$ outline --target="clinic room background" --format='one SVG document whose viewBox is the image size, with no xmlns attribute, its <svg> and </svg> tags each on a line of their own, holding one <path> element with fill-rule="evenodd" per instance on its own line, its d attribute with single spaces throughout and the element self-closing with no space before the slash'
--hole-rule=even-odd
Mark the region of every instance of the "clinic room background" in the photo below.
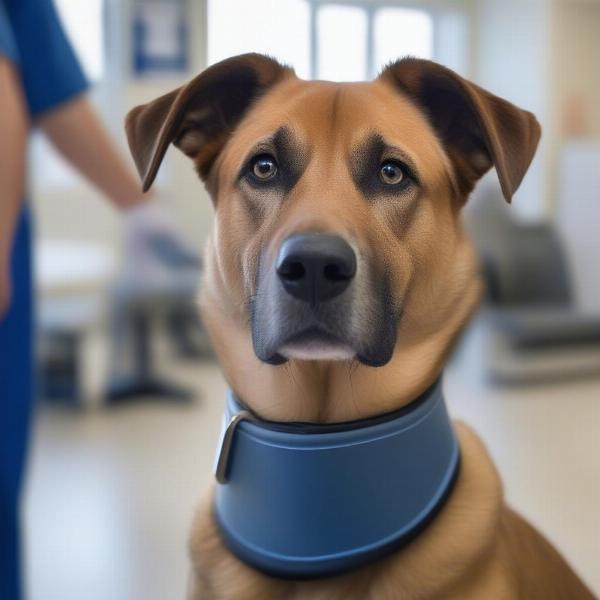
<svg viewBox="0 0 600 600">
<path fill-rule="evenodd" d="M 597 271 L 600 258 L 600 0 L 85 0 L 55 0 L 59 13 L 91 84 L 90 98 L 130 165 L 122 123 L 127 110 L 176 88 L 208 65 L 241 52 L 263 52 L 293 66 L 300 77 L 345 80 L 372 79 L 387 62 L 404 54 L 433 59 L 537 115 L 544 133 L 534 162 L 510 207 L 505 206 L 494 177 L 487 177 L 477 188 L 464 216 L 479 251 L 488 288 L 485 302 L 453 356 L 445 377 L 451 414 L 474 425 L 488 445 L 503 479 L 508 501 L 548 535 L 591 588 L 600 595 L 600 278 Z M 195 307 L 205 241 L 212 225 L 212 205 L 186 156 L 169 151 L 153 192 L 171 222 L 150 240 L 147 226 L 120 217 L 95 188 L 64 163 L 39 132 L 30 143 L 30 191 L 36 219 L 36 258 L 38 409 L 32 433 L 24 508 L 26 586 L 31 600 L 154 600 L 183 597 L 187 570 L 186 542 L 194 507 L 210 477 L 226 388 Z"/>
</svg>

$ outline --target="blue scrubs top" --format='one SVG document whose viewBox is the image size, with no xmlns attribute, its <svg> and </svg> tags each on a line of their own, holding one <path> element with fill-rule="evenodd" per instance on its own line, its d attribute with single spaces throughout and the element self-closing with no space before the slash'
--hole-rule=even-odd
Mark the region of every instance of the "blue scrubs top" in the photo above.
<svg viewBox="0 0 600 600">
<path fill-rule="evenodd" d="M 0 595 L 3 600 L 20 600 L 23 596 L 21 580 L 19 529 L 19 501 L 25 463 L 30 417 L 34 399 L 33 314 L 31 266 L 31 228 L 29 212 L 26 203 L 17 226 L 11 259 L 13 295 L 8 313 L 0 322 Z M 52 0 L 0 0 L 0 54 L 15 63 L 23 88 L 29 114 L 33 123 L 38 115 L 54 108 L 84 91 L 88 85 L 80 66 L 62 28 Z"/>
<path fill-rule="evenodd" d="M 86 90 L 88 84 L 78 61 L 62 27 L 52 0 L 0 0 L 0 49 L 19 65 L 24 91 L 30 114 L 34 118 L 45 111 L 53 108 Z"/>
</svg>

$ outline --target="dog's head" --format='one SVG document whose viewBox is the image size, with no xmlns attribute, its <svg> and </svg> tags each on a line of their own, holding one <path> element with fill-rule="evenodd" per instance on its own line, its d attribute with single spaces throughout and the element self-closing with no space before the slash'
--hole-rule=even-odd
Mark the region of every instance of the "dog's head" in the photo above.
<svg viewBox="0 0 600 600">
<path fill-rule="evenodd" d="M 409 58 L 390 64 L 374 82 L 340 83 L 298 80 L 292 70 L 265 56 L 250 54 L 228 59 L 205 70 L 188 84 L 148 104 L 132 110 L 126 119 L 129 144 L 147 190 L 171 142 L 192 158 L 213 199 L 217 215 L 209 263 L 211 311 L 229 333 L 236 331 L 234 344 L 242 344 L 262 362 L 276 365 L 289 360 L 329 361 L 349 358 L 369 367 L 387 365 L 399 348 L 434 336 L 465 312 L 461 303 L 473 304 L 476 269 L 470 246 L 466 245 L 458 214 L 477 180 L 494 165 L 506 200 L 510 200 L 532 160 L 541 131 L 533 115 L 493 95 L 433 62 Z M 233 352 L 223 338 L 217 345 L 222 355 Z"/>
</svg>

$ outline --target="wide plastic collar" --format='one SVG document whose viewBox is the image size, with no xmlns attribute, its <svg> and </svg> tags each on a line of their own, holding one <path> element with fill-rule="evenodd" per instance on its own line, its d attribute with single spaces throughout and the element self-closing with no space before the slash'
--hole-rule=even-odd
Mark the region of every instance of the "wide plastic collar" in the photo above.
<svg viewBox="0 0 600 600">
<path fill-rule="evenodd" d="M 440 380 L 404 409 L 380 417 L 339 424 L 278 423 L 261 420 L 242 407 L 230 391 L 227 399 L 222 438 L 216 464 L 218 482 L 214 504 L 215 518 L 224 543 L 242 561 L 259 570 L 277 577 L 301 579 L 329 576 L 364 565 L 405 545 L 432 519 L 449 495 L 459 470 L 459 446 L 446 409 Z"/>
</svg>

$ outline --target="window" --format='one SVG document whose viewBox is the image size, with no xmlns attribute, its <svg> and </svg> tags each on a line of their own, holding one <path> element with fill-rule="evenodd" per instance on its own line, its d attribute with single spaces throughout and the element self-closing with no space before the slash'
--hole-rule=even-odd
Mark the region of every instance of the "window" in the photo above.
<svg viewBox="0 0 600 600">
<path fill-rule="evenodd" d="M 373 78 L 385 64 L 400 57 L 408 55 L 426 58 L 433 58 L 433 24 L 431 15 L 424 10 L 409 9 L 392 7 L 378 7 L 372 3 L 361 5 L 348 5 L 324 2 L 319 2 L 314 4 L 318 32 L 313 50 L 316 54 L 317 74 L 319 78 L 335 80 L 363 80 Z"/>
<path fill-rule="evenodd" d="M 304 0 L 208 0 L 208 59 L 209 65 L 234 55 L 249 52 L 257 52 L 272 55 L 282 62 L 293 66 L 300 77 L 310 77 L 310 19 L 310 5 Z"/>
<path fill-rule="evenodd" d="M 210 64 L 239 53 L 254 51 L 269 54 L 293 66 L 300 77 L 344 81 L 363 80 L 373 78 L 387 62 L 406 55 L 434 59 L 453 68 L 464 67 L 467 45 L 466 17 L 459 9 L 448 7 L 455 2 L 432 0 L 420 8 L 402 6 L 402 1 L 379 0 L 238 0 L 208 0 L 208 58 Z"/>
<path fill-rule="evenodd" d="M 364 80 L 367 72 L 367 43 L 368 25 L 367 12 L 361 7 L 327 4 L 318 8 L 316 22 L 317 27 L 316 46 L 316 55 L 317 72 L 315 76 L 320 79 L 343 81 Z"/>
<path fill-rule="evenodd" d="M 374 29 L 373 41 L 374 45 L 374 74 L 380 71 L 383 66 L 397 58 L 409 55 L 429 59 L 433 58 L 433 24 L 431 15 L 422 10 L 395 8 L 384 8 L 375 12 L 373 25 Z"/>
</svg>

